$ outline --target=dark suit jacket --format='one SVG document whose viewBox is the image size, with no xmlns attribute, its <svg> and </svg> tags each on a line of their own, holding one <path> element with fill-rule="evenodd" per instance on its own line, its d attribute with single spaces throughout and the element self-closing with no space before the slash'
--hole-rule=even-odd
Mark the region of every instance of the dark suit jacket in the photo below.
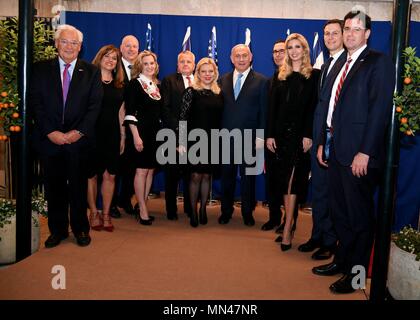
<svg viewBox="0 0 420 320">
<path fill-rule="evenodd" d="M 350 166 L 355 155 L 360 152 L 370 156 L 368 166 L 376 168 L 382 166 L 385 156 L 385 138 L 386 128 L 390 119 L 393 103 L 393 95 L 395 83 L 394 67 L 390 58 L 381 53 L 372 50 L 367 47 L 360 55 L 349 72 L 345 80 L 333 114 L 332 125 L 334 129 L 333 142 L 336 159 L 342 166 Z"/>
<path fill-rule="evenodd" d="M 161 88 L 163 100 L 163 108 L 162 115 L 164 127 L 169 128 L 175 131 L 179 130 L 178 129 L 178 123 L 180 116 L 180 111 L 183 93 L 185 89 L 183 78 L 180 73 L 174 73 L 164 78 L 161 84 Z"/>
<path fill-rule="evenodd" d="M 70 151 L 79 152 L 85 149 L 94 138 L 95 126 L 96 120 L 100 110 L 103 94 L 103 90 L 100 72 L 98 68 L 88 62 L 78 59 L 74 69 L 66 101 L 65 112 L 63 107 L 62 86 L 59 63 L 58 58 L 55 59 L 39 62 L 34 65 L 29 98 L 31 110 L 33 113 L 35 124 L 33 135 L 33 142 L 36 149 L 41 155 L 53 155 L 62 148 L 66 148 Z M 85 135 L 75 143 L 69 145 L 59 146 L 53 143 L 48 139 L 47 135 L 54 131 L 60 131 L 64 133 L 74 129 L 82 132 Z"/>
<path fill-rule="evenodd" d="M 236 101 L 235 101 L 233 89 L 233 72 L 225 74 L 220 80 L 220 85 L 224 95 L 224 108 L 222 120 L 222 127 L 231 130 L 237 128 L 241 130 L 248 129 L 265 129 L 266 125 L 266 118 L 268 99 L 268 88 L 269 82 L 267 78 L 261 74 L 256 72 L 251 69 L 244 83 Z M 258 137 L 264 139 L 264 135 Z"/>
<path fill-rule="evenodd" d="M 326 64 L 321 67 L 320 75 L 318 85 L 318 95 L 319 99 L 314 113 L 313 132 L 313 146 L 317 149 L 319 145 L 323 145 L 325 137 L 326 121 L 329 105 L 331 95 L 332 87 L 336 78 L 342 67 L 346 61 L 347 55 L 346 49 L 338 58 L 329 72 L 324 81 L 322 88 L 320 86 L 323 73 L 329 70 L 325 70 Z"/>
</svg>

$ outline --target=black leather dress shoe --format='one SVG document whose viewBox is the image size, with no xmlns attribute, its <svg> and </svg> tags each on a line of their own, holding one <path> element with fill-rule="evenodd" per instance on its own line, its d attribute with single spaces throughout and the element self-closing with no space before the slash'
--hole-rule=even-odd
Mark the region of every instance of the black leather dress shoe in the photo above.
<svg viewBox="0 0 420 320">
<path fill-rule="evenodd" d="M 339 294 L 344 294 L 353 293 L 355 290 L 352 285 L 352 281 L 354 276 L 346 274 L 338 280 L 332 284 L 329 288 L 331 292 Z"/>
<path fill-rule="evenodd" d="M 275 222 L 271 220 L 267 221 L 266 223 L 262 225 L 261 230 L 266 231 L 268 231 L 273 229 L 279 225 L 279 223 L 277 222 Z"/>
<path fill-rule="evenodd" d="M 110 216 L 113 218 L 117 218 L 115 219 L 121 218 L 121 214 L 118 209 L 114 206 L 110 208 Z"/>
<path fill-rule="evenodd" d="M 68 234 L 60 235 L 62 234 L 51 234 L 44 243 L 46 248 L 52 248 L 60 244 L 61 241 L 67 238 L 68 238 Z"/>
<path fill-rule="evenodd" d="M 331 248 L 326 247 L 322 247 L 313 253 L 312 258 L 312 259 L 317 260 L 326 260 L 331 258 L 334 254 L 334 250 Z"/>
<path fill-rule="evenodd" d="M 231 218 L 232 217 L 227 216 L 222 214 L 218 219 L 218 223 L 221 224 L 228 224 Z"/>
<path fill-rule="evenodd" d="M 244 225 L 249 226 L 253 226 L 255 225 L 255 221 L 253 217 L 254 216 L 245 216 L 247 217 L 243 217 L 243 219 Z"/>
<path fill-rule="evenodd" d="M 298 251 L 303 252 L 310 252 L 320 247 L 320 243 L 317 241 L 312 239 L 312 238 L 307 241 L 307 242 L 303 244 L 298 247 Z"/>
<path fill-rule="evenodd" d="M 84 247 L 89 245 L 91 241 L 91 236 L 90 238 L 89 233 L 85 232 L 81 232 L 76 234 L 75 233 L 75 237 L 78 245 Z"/>
<path fill-rule="evenodd" d="M 312 272 L 317 275 L 326 276 L 332 276 L 338 274 L 342 272 L 341 268 L 337 263 L 333 262 L 331 262 L 331 263 L 323 265 L 322 265 L 312 268 Z"/>
</svg>

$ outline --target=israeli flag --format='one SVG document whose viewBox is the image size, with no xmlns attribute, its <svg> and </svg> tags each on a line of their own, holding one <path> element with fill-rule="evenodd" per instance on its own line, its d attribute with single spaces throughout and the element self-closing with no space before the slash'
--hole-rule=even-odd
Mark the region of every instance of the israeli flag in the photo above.
<svg viewBox="0 0 420 320">
<path fill-rule="evenodd" d="M 290 34 L 291 33 L 289 27 L 286 32 L 286 39 Z"/>
<path fill-rule="evenodd" d="M 182 51 L 186 51 L 187 50 L 191 51 L 191 28 L 192 27 L 188 26 L 184 38 L 182 45 Z"/>
<path fill-rule="evenodd" d="M 147 24 L 146 39 L 146 49 L 150 51 L 153 51 L 152 34 L 152 28 L 150 23 Z"/>
<path fill-rule="evenodd" d="M 217 43 L 216 32 L 216 28 L 214 25 L 211 32 L 210 40 L 209 38 L 208 53 L 208 57 L 212 58 L 215 62 L 216 64 L 218 63 L 217 56 Z"/>
<path fill-rule="evenodd" d="M 313 68 L 316 69 L 321 69 L 321 67 L 324 63 L 323 53 L 320 41 L 317 32 L 315 32 L 314 40 L 313 44 L 312 57 Z"/>
</svg>

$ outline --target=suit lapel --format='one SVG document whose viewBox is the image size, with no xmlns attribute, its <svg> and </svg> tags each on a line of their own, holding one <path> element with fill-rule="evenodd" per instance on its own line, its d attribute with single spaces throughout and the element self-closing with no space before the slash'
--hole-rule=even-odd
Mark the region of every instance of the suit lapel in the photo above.
<svg viewBox="0 0 420 320">
<path fill-rule="evenodd" d="M 251 82 L 254 77 L 254 73 L 252 69 L 250 69 L 250 71 L 247 76 L 243 85 L 242 86 L 242 87 L 237 98 L 237 100 L 239 100 L 243 92 L 246 92 Z M 233 87 L 232 85 L 232 89 L 233 91 Z"/>
<path fill-rule="evenodd" d="M 177 73 L 176 80 L 176 85 L 179 92 L 183 93 L 185 89 L 185 86 L 184 81 L 182 75 L 183 74 Z"/>
<path fill-rule="evenodd" d="M 81 64 L 79 59 L 78 59 L 75 65 L 72 76 L 68 93 L 66 103 L 66 107 L 71 104 L 73 96 L 79 91 L 79 88 L 84 72 L 83 64 L 82 63 Z"/>
<path fill-rule="evenodd" d="M 332 89 L 332 87 L 338 75 L 346 61 L 347 53 L 347 51 L 344 51 L 336 61 L 328 74 L 325 79 L 325 82 L 322 88 L 322 92 L 325 90 L 329 90 L 328 94 L 330 94 Z"/>
<path fill-rule="evenodd" d="M 63 101 L 63 93 L 61 77 L 60 72 L 60 67 L 58 58 L 55 59 L 51 61 L 51 77 L 54 88 L 53 89 L 54 94 L 56 94 L 57 100 L 60 103 L 56 105 L 59 106 L 62 111 Z"/>
<path fill-rule="evenodd" d="M 369 52 L 369 48 L 367 46 L 364 51 L 360 54 L 358 58 L 350 70 L 344 81 L 343 86 L 340 93 L 340 97 L 339 100 L 342 97 L 347 88 L 351 82 L 352 77 L 356 74 L 358 70 L 365 62 L 365 60 Z"/>
</svg>

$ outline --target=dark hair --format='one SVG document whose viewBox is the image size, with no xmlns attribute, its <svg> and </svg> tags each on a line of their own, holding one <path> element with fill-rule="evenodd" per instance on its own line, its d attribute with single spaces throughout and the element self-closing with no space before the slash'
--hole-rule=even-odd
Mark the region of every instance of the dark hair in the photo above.
<svg viewBox="0 0 420 320">
<path fill-rule="evenodd" d="M 279 39 L 275 41 L 273 45 L 273 46 L 277 44 L 278 43 L 285 43 L 285 40 L 283 39 Z"/>
<path fill-rule="evenodd" d="M 111 52 L 115 52 L 117 56 L 117 63 L 115 68 L 112 73 L 112 74 L 114 81 L 114 86 L 117 88 L 122 88 L 124 85 L 124 76 L 122 66 L 121 58 L 121 54 L 120 50 L 113 45 L 104 45 L 98 52 L 92 62 L 92 63 L 100 69 L 101 68 L 100 64 L 103 57 L 107 54 Z"/>
<path fill-rule="evenodd" d="M 362 11 L 358 10 L 354 10 L 356 11 L 351 11 L 348 13 L 346 15 L 343 20 L 344 20 L 344 24 L 346 20 L 355 18 L 355 17 L 359 16 L 359 18 L 364 24 L 365 29 L 370 30 L 371 30 L 371 19 L 367 14 Z"/>
<path fill-rule="evenodd" d="M 325 27 L 330 24 L 339 24 L 342 32 L 343 32 L 344 22 L 343 20 L 337 19 L 332 19 L 327 21 L 326 21 L 323 27 L 323 30 L 325 30 Z"/>
</svg>

